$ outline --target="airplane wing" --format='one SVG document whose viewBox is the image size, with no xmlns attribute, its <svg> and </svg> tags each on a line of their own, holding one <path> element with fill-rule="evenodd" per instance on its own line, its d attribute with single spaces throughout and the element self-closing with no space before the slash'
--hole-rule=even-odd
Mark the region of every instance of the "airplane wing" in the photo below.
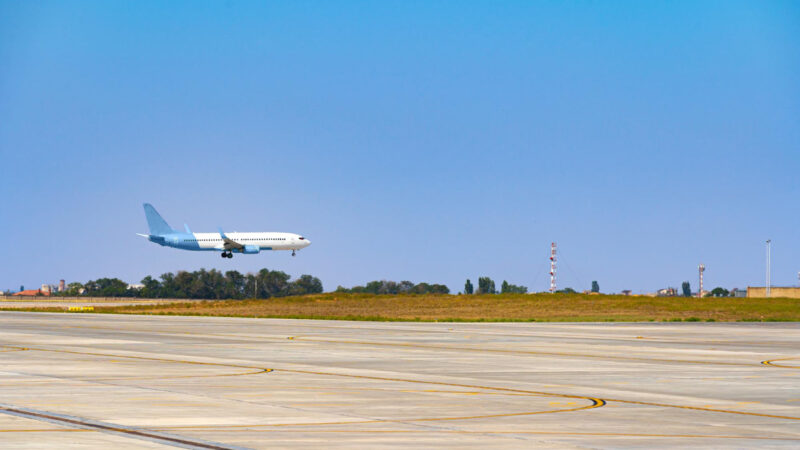
<svg viewBox="0 0 800 450">
<path fill-rule="evenodd" d="M 237 249 L 241 250 L 245 246 L 227 237 L 224 233 L 221 228 L 218 228 L 221 237 L 223 241 L 223 246 L 225 250 Z"/>
</svg>

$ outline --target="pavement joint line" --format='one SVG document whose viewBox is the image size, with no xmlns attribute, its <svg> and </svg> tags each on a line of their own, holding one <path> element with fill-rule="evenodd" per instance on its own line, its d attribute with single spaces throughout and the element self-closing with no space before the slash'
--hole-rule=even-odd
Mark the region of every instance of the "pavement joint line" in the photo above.
<svg viewBox="0 0 800 450">
<path fill-rule="evenodd" d="M 181 448 L 219 450 L 241 449 L 244 447 L 229 446 L 224 444 L 174 435 L 104 422 L 87 419 L 79 417 L 38 410 L 0 403 L 0 413 L 51 423 L 73 428 L 96 431 L 168 445 Z"/>
</svg>

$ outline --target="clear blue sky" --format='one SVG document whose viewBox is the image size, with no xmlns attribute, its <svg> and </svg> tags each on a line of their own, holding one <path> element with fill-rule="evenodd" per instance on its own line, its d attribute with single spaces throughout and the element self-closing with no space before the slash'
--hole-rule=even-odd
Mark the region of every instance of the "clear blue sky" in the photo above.
<svg viewBox="0 0 800 450">
<path fill-rule="evenodd" d="M 485 275 L 545 291 L 550 241 L 557 241 L 562 251 L 561 286 L 586 290 L 597 279 L 603 291 L 650 291 L 689 280 L 696 289 L 696 264 L 705 262 L 707 287 L 764 284 L 764 240 L 773 239 L 773 282 L 779 285 L 797 284 L 800 257 L 800 3 L 788 1 L 559 2 L 379 1 L 349 2 L 54 2 L 0 0 L 0 232 L 5 239 L 0 266 L 0 289 L 111 276 L 135 283 L 146 275 L 205 267 L 246 272 L 264 267 L 320 277 L 327 290 L 382 279 L 442 282 L 458 292 L 466 279 Z M 306 234 L 314 244 L 294 258 L 283 252 L 221 259 L 217 253 L 186 252 L 155 246 L 134 234 L 147 231 L 141 203 L 151 201 L 174 228 L 188 222 L 193 230 L 284 231 Z"/>
</svg>

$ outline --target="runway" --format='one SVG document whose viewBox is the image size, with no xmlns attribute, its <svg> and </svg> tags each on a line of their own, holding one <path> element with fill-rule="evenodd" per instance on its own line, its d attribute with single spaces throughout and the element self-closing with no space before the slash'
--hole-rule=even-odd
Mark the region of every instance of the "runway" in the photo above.
<svg viewBox="0 0 800 450">
<path fill-rule="evenodd" d="M 663 446 L 800 448 L 800 323 L 412 323 L 0 312 L 0 440 L 3 448 L 158 448 L 379 447 L 452 447 L 647 448 Z"/>
</svg>

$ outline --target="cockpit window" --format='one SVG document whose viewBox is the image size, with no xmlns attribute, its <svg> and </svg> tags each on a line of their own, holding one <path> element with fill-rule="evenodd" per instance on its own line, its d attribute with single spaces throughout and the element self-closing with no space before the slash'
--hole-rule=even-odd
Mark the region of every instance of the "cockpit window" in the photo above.
<svg viewBox="0 0 800 450">
<path fill-rule="evenodd" d="M 299 237 L 300 240 L 304 240 L 305 238 L 301 236 L 302 237 Z"/>
</svg>

